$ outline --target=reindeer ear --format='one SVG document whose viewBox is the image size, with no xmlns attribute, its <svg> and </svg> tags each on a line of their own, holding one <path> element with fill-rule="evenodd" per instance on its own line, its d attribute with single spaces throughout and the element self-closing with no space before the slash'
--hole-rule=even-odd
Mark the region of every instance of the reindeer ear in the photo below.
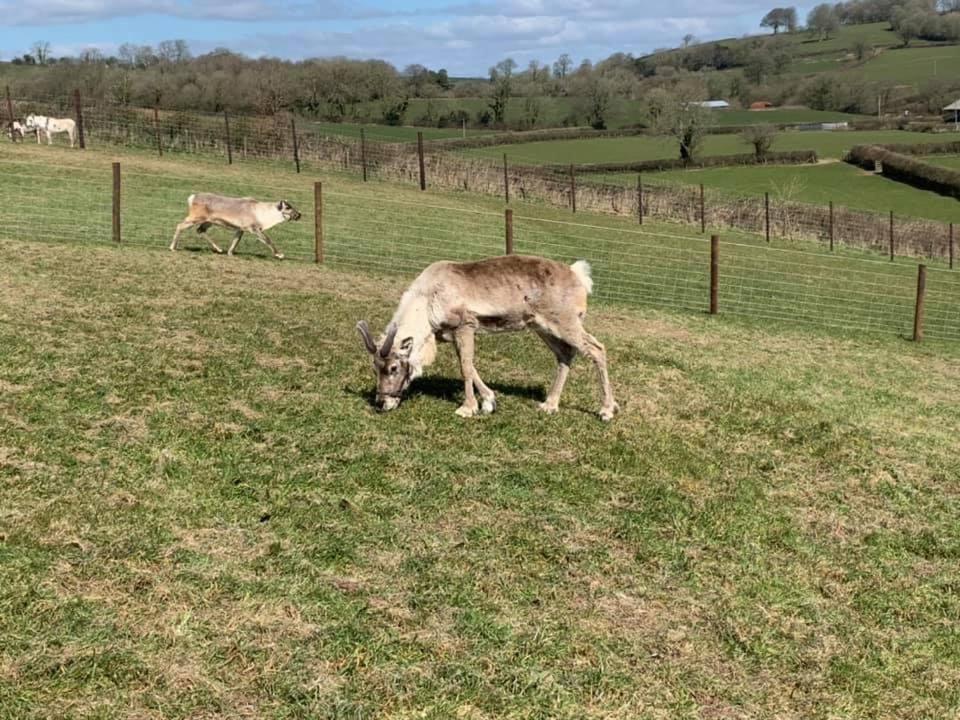
<svg viewBox="0 0 960 720">
<path fill-rule="evenodd" d="M 277 205 L 277 207 L 278 211 L 282 211 L 284 207 L 284 201 L 281 200 Z"/>
<path fill-rule="evenodd" d="M 406 337 L 400 342 L 398 354 L 400 357 L 407 358 L 411 355 L 414 343 L 413 338 L 411 337 Z"/>
</svg>

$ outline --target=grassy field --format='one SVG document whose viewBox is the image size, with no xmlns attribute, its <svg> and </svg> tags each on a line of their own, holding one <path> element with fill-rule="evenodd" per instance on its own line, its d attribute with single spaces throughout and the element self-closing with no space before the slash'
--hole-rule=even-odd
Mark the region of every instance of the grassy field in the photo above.
<svg viewBox="0 0 960 720">
<path fill-rule="evenodd" d="M 399 411 L 380 417 L 368 407 L 373 375 L 352 325 L 361 317 L 383 326 L 414 266 L 441 252 L 460 257 L 493 252 L 502 240 L 496 203 L 466 195 L 429 193 L 324 173 L 328 265 L 271 261 L 250 252 L 232 259 L 212 255 L 195 237 L 177 255 L 161 250 L 190 190 L 202 188 L 285 194 L 307 211 L 310 182 L 270 166 L 237 167 L 124 155 L 125 245 L 109 246 L 109 205 L 80 195 L 109 188 L 109 154 L 6 146 L 0 160 L 9 183 L 0 226 L 0 710 L 9 718 L 83 717 L 452 718 L 951 717 L 960 709 L 958 457 L 959 408 L 949 400 L 960 378 L 960 344 L 907 344 L 894 334 L 803 329 L 799 297 L 780 295 L 789 318 L 752 320 L 657 308 L 657 303 L 604 297 L 614 283 L 611 237 L 627 238 L 646 273 L 657 278 L 656 260 L 701 259 L 702 240 L 665 225 L 628 237 L 627 222 L 588 217 L 592 230 L 551 224 L 561 213 L 518 204 L 518 248 L 565 255 L 581 231 L 591 235 L 575 252 L 595 262 L 599 296 L 587 324 L 606 343 L 622 413 L 610 426 L 597 421 L 594 373 L 576 366 L 559 416 L 542 417 L 534 407 L 552 373 L 552 359 L 535 337 L 481 338 L 477 364 L 501 398 L 497 414 L 468 423 L 452 415 L 461 389 L 448 347 Z M 883 311 L 898 307 L 899 277 L 913 278 L 913 266 L 740 241 L 724 248 L 724 313 L 755 289 L 732 281 L 739 275 L 757 274 L 774 289 L 781 255 L 791 256 L 797 283 L 814 263 L 838 270 L 803 293 L 848 292 L 874 275 Z M 308 222 L 273 233 L 289 255 L 304 256 L 312 241 Z M 704 288 L 673 266 L 672 302 Z M 841 294 L 837 316 L 870 318 L 872 311 Z"/>
<path fill-rule="evenodd" d="M 960 46 L 941 46 L 939 47 L 923 47 L 887 50 L 869 61 L 855 71 L 857 75 L 868 81 L 908 84 L 915 84 L 938 78 L 954 78 L 960 70 Z"/>
<path fill-rule="evenodd" d="M 897 216 L 911 216 L 960 223 L 960 204 L 954 199 L 912 187 L 843 163 L 831 163 L 814 166 L 780 166 L 742 167 L 648 173 L 644 175 L 646 183 L 670 182 L 695 185 L 699 184 L 735 195 L 757 197 L 769 191 L 771 198 L 826 205 L 832 200 L 836 205 L 884 213 L 892 210 Z M 582 180 L 622 184 L 632 187 L 638 182 L 636 173 L 591 176 Z"/>
<path fill-rule="evenodd" d="M 306 126 L 327 134 L 359 139 L 361 128 L 364 128 L 366 137 L 371 141 L 388 142 L 411 142 L 416 141 L 418 132 L 422 132 L 426 140 L 457 138 L 464 136 L 461 128 L 421 128 L 409 126 L 364 125 L 349 123 L 330 123 L 310 121 L 304 121 Z M 467 136 L 490 134 L 494 131 L 484 130 L 472 130 L 468 128 L 465 132 Z"/>
<path fill-rule="evenodd" d="M 473 156 L 501 159 L 504 152 L 515 162 L 532 164 L 571 163 L 577 164 L 637 161 L 679 157 L 676 142 L 668 138 L 652 136 L 538 142 L 507 146 L 498 146 L 465 151 Z M 895 131 L 786 131 L 778 134 L 772 149 L 779 151 L 815 149 L 821 158 L 838 158 L 851 147 L 858 144 L 908 143 L 919 144 L 942 142 L 944 137 L 926 133 Z M 738 135 L 708 135 L 704 141 L 703 155 L 710 156 L 750 153 L 753 149 Z"/>
</svg>

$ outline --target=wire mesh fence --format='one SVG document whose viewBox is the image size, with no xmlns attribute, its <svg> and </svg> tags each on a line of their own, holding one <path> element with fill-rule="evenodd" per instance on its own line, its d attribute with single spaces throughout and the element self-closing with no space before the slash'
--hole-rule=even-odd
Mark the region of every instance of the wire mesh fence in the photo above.
<svg viewBox="0 0 960 720">
<path fill-rule="evenodd" d="M 916 305 L 917 265 L 903 258 L 905 247 L 920 255 L 947 259 L 953 235 L 945 228 L 918 221 L 915 235 L 872 215 L 837 209 L 818 215 L 805 206 L 750 204 L 745 201 L 725 207 L 726 223 L 759 232 L 755 239 L 721 240 L 718 307 L 723 314 L 784 323 L 876 333 L 911 334 Z M 671 215 L 699 227 L 708 211 L 710 228 L 720 225 L 707 195 L 687 186 L 662 193 L 654 185 L 641 191 L 575 184 L 571 180 L 439 153 L 424 156 L 423 172 L 430 182 L 467 190 L 500 194 L 509 189 L 512 199 L 555 199 L 554 204 L 572 204 L 574 193 L 578 210 L 600 210 L 636 217 L 634 226 L 600 217 L 569 216 L 563 221 L 531 206 L 512 210 L 513 251 L 569 261 L 585 258 L 593 264 L 598 298 L 619 303 L 706 313 L 710 302 L 710 244 L 708 236 L 678 224 L 674 233 L 651 230 L 639 224 L 641 204 L 646 215 Z M 329 183 L 323 190 L 323 213 L 312 223 L 318 194 L 312 182 L 293 173 L 271 173 L 266 183 L 244 174 L 222 174 L 217 181 L 217 191 L 238 196 L 283 197 L 303 212 L 304 221 L 277 228 L 275 240 L 288 258 L 312 262 L 321 259 L 335 268 L 412 276 L 431 262 L 442 259 L 470 260 L 506 252 L 506 222 L 503 213 L 473 209 L 425 193 L 418 201 Z M 37 166 L 11 153 L 0 157 L 0 171 L 12 181 L 0 209 L 1 235 L 21 239 L 108 243 L 115 235 L 112 180 L 109 168 L 88 166 L 79 154 L 70 168 Z M 218 118 L 191 115 L 189 148 L 176 120 L 168 117 L 166 152 L 198 153 L 194 163 L 131 162 L 122 172 L 122 190 L 116 218 L 122 242 L 161 248 L 169 246 L 175 225 L 186 216 L 188 194 L 202 190 L 217 162 Z M 422 177 L 416 144 L 393 142 L 357 145 L 358 140 L 308 132 L 297 139 L 304 163 L 350 171 L 359 164 L 373 177 L 418 183 Z M 927 338 L 960 341 L 960 280 L 943 261 L 933 260 L 926 284 L 925 326 Z M 133 124 L 93 107 L 83 111 L 92 143 L 114 142 L 150 151 L 151 112 Z M 230 143 L 241 143 L 237 161 L 259 157 L 276 161 L 275 150 L 284 147 L 278 120 L 274 134 L 264 133 L 242 145 L 243 132 L 251 126 L 230 119 Z M 829 253 L 827 244 L 852 228 L 861 234 L 860 247 L 877 253 Z M 811 235 L 821 242 L 783 246 L 762 241 L 768 222 L 780 235 Z M 206 239 L 191 231 L 184 236 L 184 247 L 207 249 Z M 268 255 L 267 249 L 248 235 L 240 252 Z M 898 262 L 884 259 L 892 238 Z M 907 244 L 922 236 L 922 245 Z M 45 110 L 38 104 L 24 110 Z"/>
<path fill-rule="evenodd" d="M 282 113 L 268 117 L 133 108 L 108 104 L 77 104 L 74 97 L 13 98 L 9 112 L 19 119 L 36 112 L 82 117 L 88 143 L 121 146 L 171 154 L 183 153 L 221 158 L 225 162 L 272 160 L 303 168 L 321 168 L 353 173 L 366 179 L 394 180 L 430 188 L 454 189 L 504 197 L 508 201 L 532 201 L 575 210 L 671 221 L 719 230 L 732 229 L 782 239 L 815 241 L 831 248 L 843 246 L 902 256 L 946 261 L 952 267 L 956 248 L 952 224 L 910 217 L 891 217 L 873 212 L 787 201 L 769 197 L 733 197 L 718 191 L 656 181 L 630 186 L 604 181 L 603 176 L 577 177 L 575 167 L 571 173 L 557 173 L 514 151 L 501 162 L 446 149 L 457 145 L 440 140 L 417 144 L 415 131 L 407 129 L 407 142 L 386 129 L 340 126 L 332 134 L 331 126 Z"/>
</svg>

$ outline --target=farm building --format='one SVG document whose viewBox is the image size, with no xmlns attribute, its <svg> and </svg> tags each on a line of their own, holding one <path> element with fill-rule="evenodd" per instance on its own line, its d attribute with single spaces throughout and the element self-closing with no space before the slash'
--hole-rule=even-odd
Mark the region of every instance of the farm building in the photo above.
<svg viewBox="0 0 960 720">
<path fill-rule="evenodd" d="M 943 108 L 943 117 L 945 121 L 952 122 L 956 124 L 960 124 L 960 100 L 958 100 Z"/>
<path fill-rule="evenodd" d="M 710 100 L 708 101 L 703 101 L 695 104 L 705 108 L 717 110 L 729 109 L 730 105 L 727 101 L 721 100 Z"/>
<path fill-rule="evenodd" d="M 759 101 L 753 102 L 750 106 L 750 110 L 763 110 L 770 109 L 774 107 L 773 103 L 766 101 Z"/>
</svg>

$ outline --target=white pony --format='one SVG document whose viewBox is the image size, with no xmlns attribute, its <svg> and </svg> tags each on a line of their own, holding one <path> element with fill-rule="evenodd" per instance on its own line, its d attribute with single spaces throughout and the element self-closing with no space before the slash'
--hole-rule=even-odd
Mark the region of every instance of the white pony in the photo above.
<svg viewBox="0 0 960 720">
<path fill-rule="evenodd" d="M 37 131 L 37 142 L 40 143 L 40 134 L 41 132 L 46 134 L 48 146 L 52 144 L 52 135 L 55 133 L 67 133 L 69 137 L 71 149 L 74 147 L 76 124 L 74 120 L 69 118 L 55 118 L 31 114 L 26 118 L 25 125 L 27 130 L 33 130 Z"/>
</svg>

